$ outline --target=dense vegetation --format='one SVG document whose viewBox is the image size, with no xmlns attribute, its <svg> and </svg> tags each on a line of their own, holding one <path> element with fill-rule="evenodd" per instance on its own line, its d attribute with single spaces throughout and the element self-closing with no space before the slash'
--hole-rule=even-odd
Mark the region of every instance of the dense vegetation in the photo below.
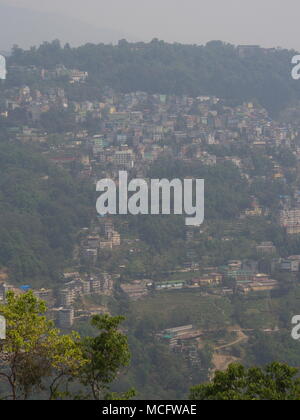
<svg viewBox="0 0 300 420">
<path fill-rule="evenodd" d="M 101 44 L 97 45 L 89 44 L 76 48 L 72 48 L 68 45 L 61 47 L 59 41 L 45 43 L 38 47 L 33 47 L 27 51 L 15 47 L 8 64 L 29 65 L 35 65 L 45 68 L 53 68 L 58 64 L 63 64 L 69 68 L 78 68 L 89 72 L 89 85 L 93 88 L 81 90 L 79 86 L 71 91 L 74 97 L 90 98 L 99 96 L 100 89 L 104 86 L 109 86 L 124 92 L 139 91 L 145 91 L 152 93 L 186 94 L 196 96 L 202 94 L 216 95 L 234 102 L 240 102 L 254 99 L 269 110 L 276 113 L 291 101 L 300 98 L 300 86 L 291 77 L 291 58 L 296 52 L 281 49 L 271 50 L 259 50 L 250 57 L 240 57 L 235 46 L 217 41 L 212 41 L 203 46 L 192 45 L 170 44 L 155 39 L 149 43 L 139 43 L 131 44 L 122 39 L 117 46 Z M 13 84 L 36 83 L 36 78 L 20 74 L 10 80 Z"/>
<path fill-rule="evenodd" d="M 249 196 L 246 181 L 243 179 L 239 170 L 236 166 L 230 163 L 219 164 L 211 167 L 200 163 L 196 161 L 194 163 L 171 159 L 167 157 L 162 157 L 153 163 L 149 173 L 149 178 L 166 178 L 170 179 L 177 178 L 183 179 L 191 176 L 197 179 L 205 179 L 205 219 L 213 220 L 222 219 L 232 219 L 239 215 L 239 213 L 249 205 Z"/>
<path fill-rule="evenodd" d="M 14 281 L 18 283 L 28 281 L 41 285 L 50 279 L 54 280 L 58 278 L 58 272 L 72 255 L 75 235 L 80 227 L 84 226 L 88 223 L 89 207 L 89 188 L 83 188 L 76 184 L 69 175 L 52 165 L 40 154 L 28 146 L 16 145 L 3 141 L 0 145 L 0 211 L 1 215 L 0 224 L 0 266 L 8 269 Z"/>
</svg>

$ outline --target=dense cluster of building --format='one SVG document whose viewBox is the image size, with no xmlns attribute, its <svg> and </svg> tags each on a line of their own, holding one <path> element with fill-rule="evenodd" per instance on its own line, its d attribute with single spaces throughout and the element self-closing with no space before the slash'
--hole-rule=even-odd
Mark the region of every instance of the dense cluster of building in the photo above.
<svg viewBox="0 0 300 420">
<path fill-rule="evenodd" d="M 103 312 L 103 308 L 98 307 L 91 310 L 81 310 L 82 302 L 81 300 L 92 295 L 111 295 L 113 288 L 113 282 L 112 278 L 109 274 L 103 273 L 91 276 L 83 275 L 77 272 L 67 272 L 62 274 L 61 285 L 55 289 L 50 288 L 32 289 L 35 296 L 45 301 L 47 305 L 48 313 L 50 318 L 57 322 L 58 326 L 65 329 L 71 328 L 75 320 L 88 319 L 91 315 Z M 0 284 L 0 301 L 5 302 L 5 298 L 8 291 L 13 291 L 18 294 L 23 293 L 31 289 L 31 286 L 27 285 L 18 287 L 4 282 Z"/>
</svg>

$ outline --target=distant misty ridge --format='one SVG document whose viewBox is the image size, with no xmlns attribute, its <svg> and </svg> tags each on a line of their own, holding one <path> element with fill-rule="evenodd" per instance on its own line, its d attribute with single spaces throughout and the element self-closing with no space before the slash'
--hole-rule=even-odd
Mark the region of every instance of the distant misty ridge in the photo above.
<svg viewBox="0 0 300 420">
<path fill-rule="evenodd" d="M 36 46 L 45 41 L 50 42 L 55 39 L 59 39 L 63 43 L 69 43 L 73 46 L 79 46 L 88 43 L 94 43 L 115 44 L 122 39 L 126 39 L 130 42 L 135 42 L 140 41 L 145 42 L 149 42 L 152 38 L 146 39 L 140 36 L 109 27 L 110 24 L 115 26 L 116 22 L 107 23 L 107 27 L 99 27 L 76 18 L 56 13 L 42 12 L 22 7 L 16 7 L 5 4 L 0 4 L 0 54 L 8 55 L 13 45 L 17 45 L 26 49 L 32 46 Z M 153 25 L 153 38 L 157 38 L 157 29 L 154 20 Z M 192 45 L 192 43 L 183 42 L 183 43 Z M 196 44 L 201 45 L 201 41 Z M 238 44 L 238 42 L 233 43 Z"/>
<path fill-rule="evenodd" d="M 38 45 L 44 41 L 51 41 L 54 39 L 59 39 L 65 43 L 69 42 L 73 45 L 80 45 L 89 42 L 115 43 L 120 39 L 125 38 L 133 40 L 133 36 L 108 28 L 98 28 L 74 18 L 68 17 L 53 13 L 44 13 L 23 8 L 18 8 L 0 4 L 0 52 L 8 52 L 15 43 L 23 48 L 28 48 L 34 45 Z"/>
</svg>

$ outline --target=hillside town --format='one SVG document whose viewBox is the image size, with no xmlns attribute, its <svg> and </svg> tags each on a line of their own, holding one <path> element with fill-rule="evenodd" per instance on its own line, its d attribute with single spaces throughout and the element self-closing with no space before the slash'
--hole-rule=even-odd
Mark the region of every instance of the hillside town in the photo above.
<svg viewBox="0 0 300 420">
<path fill-rule="evenodd" d="M 40 89 L 27 86 L 6 88 L 0 102 L 0 116 L 11 142 L 36 145 L 51 162 L 68 171 L 76 178 L 84 179 L 94 187 L 98 180 L 105 177 L 117 180 L 120 170 L 127 170 L 131 177 L 147 178 L 151 164 L 164 155 L 188 164 L 198 163 L 211 168 L 226 163 L 234 165 L 248 184 L 267 179 L 288 183 L 289 171 L 297 173 L 300 159 L 299 125 L 272 119 L 264 108 L 253 103 L 231 106 L 223 99 L 212 96 L 193 97 L 158 94 L 148 94 L 143 92 L 119 93 L 104 87 L 100 101 L 75 100 L 67 95 L 68 87 L 62 87 L 62 81 L 66 85 L 84 88 L 89 72 L 58 66 L 52 71 L 41 68 L 16 66 L 10 69 L 11 74 L 25 73 L 39 81 Z M 127 281 L 119 282 L 124 266 L 118 266 L 111 272 L 102 272 L 98 262 L 105 252 L 134 255 L 143 252 L 139 236 L 131 237 L 121 231 L 113 216 L 100 218 L 95 212 L 91 214 L 90 225 L 82 228 L 78 235 L 78 242 L 74 244 L 74 267 L 62 273 L 55 289 L 33 289 L 36 295 L 47 302 L 50 316 L 62 328 L 71 328 L 76 320 L 84 319 L 93 314 L 108 311 L 105 306 L 91 304 L 87 297 L 95 295 L 102 296 L 113 296 L 117 291 L 132 300 L 142 299 L 151 294 L 182 289 L 199 289 L 206 293 L 224 296 L 236 293 L 245 295 L 255 291 L 268 293 L 281 287 L 277 273 L 288 273 L 294 279 L 299 275 L 300 255 L 281 255 L 273 242 L 264 237 L 254 245 L 258 259 L 246 260 L 228 260 L 225 265 L 210 266 L 203 257 L 200 262 L 194 254 L 193 246 L 208 228 L 206 224 L 198 228 L 186 228 L 185 237 L 187 256 L 185 263 L 168 273 L 164 272 L 156 278 L 141 278 L 141 274 Z M 251 205 L 242 212 L 220 240 L 231 242 L 233 234 L 245 220 L 260 217 L 275 220 L 278 226 L 289 236 L 300 234 L 300 192 L 296 187 L 290 195 L 278 195 L 278 203 L 271 208 L 260 202 L 257 196 L 251 196 Z M 238 154 L 226 153 L 242 142 L 252 153 L 267 155 L 269 167 L 257 172 L 251 160 L 242 153 Z M 0 287 L 0 299 L 4 300 L 6 291 L 12 289 L 23 292 L 32 286 L 17 287 L 13 279 L 3 277 Z M 51 113 L 63 113 L 65 121 L 50 132 L 45 130 L 45 123 L 51 122 Z M 294 167 L 288 167 L 273 153 L 282 148 L 288 150 L 295 163 Z M 73 121 L 73 128 L 69 129 L 66 119 Z M 213 153 L 223 147 L 224 153 Z M 269 264 L 262 264 L 267 259 Z"/>
</svg>

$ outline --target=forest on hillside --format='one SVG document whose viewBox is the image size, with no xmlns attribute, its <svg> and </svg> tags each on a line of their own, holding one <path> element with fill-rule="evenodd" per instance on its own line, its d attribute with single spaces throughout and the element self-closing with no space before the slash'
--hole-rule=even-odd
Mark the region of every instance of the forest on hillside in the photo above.
<svg viewBox="0 0 300 420">
<path fill-rule="evenodd" d="M 39 285 L 47 283 L 50 279 L 57 280 L 59 272 L 72 255 L 74 240 L 79 228 L 84 226 L 88 221 L 90 204 L 89 197 L 90 188 L 86 188 L 74 182 L 70 175 L 51 164 L 33 148 L 29 146 L 2 141 L 0 145 L 0 211 L 1 215 L 0 224 L 0 266 L 9 270 L 15 282 L 20 283 L 26 281 L 35 282 Z"/>
<path fill-rule="evenodd" d="M 238 48 L 233 45 L 217 41 L 208 42 L 205 46 L 191 45 L 171 44 L 155 39 L 148 43 L 130 43 L 125 40 L 119 41 L 118 45 L 88 44 L 74 48 L 67 44 L 63 47 L 58 40 L 25 50 L 15 46 L 8 61 L 9 66 L 21 65 L 26 66 L 34 65 L 42 68 L 53 69 L 57 65 L 62 64 L 69 68 L 75 68 L 89 72 L 89 84 L 93 89 L 84 89 L 84 95 L 88 95 L 91 99 L 98 96 L 104 86 L 113 87 L 121 92 L 144 91 L 151 93 L 186 94 L 194 96 L 203 95 L 215 95 L 238 103 L 247 100 L 255 100 L 271 112 L 276 113 L 282 110 L 288 104 L 300 98 L 300 84 L 293 80 L 291 76 L 292 65 L 290 60 L 296 51 L 280 49 L 258 49 L 250 55 L 243 56 L 238 53 Z M 34 80 L 26 80 L 26 75 L 18 75 L 17 79 L 11 76 L 11 83 L 34 83 Z"/>
</svg>

